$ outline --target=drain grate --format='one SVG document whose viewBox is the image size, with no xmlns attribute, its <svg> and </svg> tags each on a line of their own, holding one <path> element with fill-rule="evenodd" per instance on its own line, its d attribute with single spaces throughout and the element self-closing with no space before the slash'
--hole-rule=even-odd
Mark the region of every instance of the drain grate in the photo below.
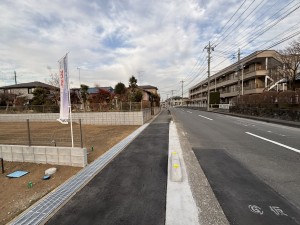
<svg viewBox="0 0 300 225">
<path fill-rule="evenodd" d="M 80 171 L 80 172 L 68 181 L 63 184 L 37 204 L 33 206 L 26 212 L 11 223 L 13 225 L 37 225 L 47 218 L 47 217 L 63 203 L 73 194 L 77 191 L 88 181 L 98 173 L 115 157 L 136 137 L 150 124 L 146 123 L 135 131 L 127 137 L 113 147 L 99 158 Z"/>
</svg>

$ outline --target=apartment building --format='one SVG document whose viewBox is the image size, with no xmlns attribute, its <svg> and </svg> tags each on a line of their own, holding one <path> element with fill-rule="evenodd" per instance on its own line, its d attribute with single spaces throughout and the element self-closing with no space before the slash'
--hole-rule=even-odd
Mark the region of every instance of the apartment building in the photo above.
<svg viewBox="0 0 300 225">
<path fill-rule="evenodd" d="M 269 74 L 270 69 L 275 67 L 279 64 L 278 55 L 277 51 L 271 50 L 262 50 L 253 53 L 242 59 L 240 61 L 229 66 L 215 74 L 210 77 L 210 85 L 209 92 L 220 92 L 220 103 L 231 103 L 232 99 L 237 96 L 247 94 L 262 93 L 271 81 Z M 189 97 L 192 103 L 200 103 L 207 104 L 208 83 L 208 79 L 206 79 L 197 84 L 189 89 Z"/>
</svg>

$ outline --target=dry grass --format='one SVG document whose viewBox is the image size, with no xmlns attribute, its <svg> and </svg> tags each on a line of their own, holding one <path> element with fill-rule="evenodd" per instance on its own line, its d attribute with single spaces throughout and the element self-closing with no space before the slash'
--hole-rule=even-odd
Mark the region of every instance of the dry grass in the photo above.
<svg viewBox="0 0 300 225">
<path fill-rule="evenodd" d="M 5 169 L 5 173 L 0 175 L 0 224 L 5 224 L 42 197 L 58 186 L 66 180 L 78 172 L 81 168 L 66 166 L 57 166 L 45 164 L 24 163 L 12 162 L 4 162 Z M 104 153 L 139 127 L 137 126 L 106 126 L 82 125 L 83 137 L 83 144 L 88 150 L 88 163 L 93 161 Z M 30 123 L 31 136 L 33 145 L 40 145 L 40 143 L 45 143 L 42 145 L 53 145 L 52 140 L 55 140 L 58 146 L 71 146 L 70 128 L 68 125 L 64 125 L 57 123 Z M 27 144 L 28 140 L 27 127 L 26 123 L 0 123 L 0 144 Z M 57 173 L 49 180 L 42 180 L 45 170 L 51 167 L 57 167 Z M 30 173 L 20 178 L 8 178 L 6 175 L 16 170 L 25 170 Z M 79 125 L 74 123 L 74 134 L 75 146 L 80 147 Z M 33 188 L 28 188 L 28 182 L 33 182 Z"/>
</svg>

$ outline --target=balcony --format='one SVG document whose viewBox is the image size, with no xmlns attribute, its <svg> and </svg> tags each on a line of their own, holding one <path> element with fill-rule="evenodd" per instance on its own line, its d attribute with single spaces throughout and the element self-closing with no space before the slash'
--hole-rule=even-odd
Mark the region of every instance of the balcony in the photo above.
<svg viewBox="0 0 300 225">
<path fill-rule="evenodd" d="M 225 94 L 225 92 L 221 94 L 220 95 L 221 98 L 232 97 L 239 95 L 238 94 L 238 92 L 236 91 L 232 92 L 226 92 Z"/>
<path fill-rule="evenodd" d="M 217 88 L 230 85 L 235 83 L 239 81 L 237 80 L 239 79 L 235 78 L 230 80 L 225 80 L 219 83 L 217 83 Z"/>
<path fill-rule="evenodd" d="M 254 71 L 245 73 L 245 71 L 243 75 L 244 80 L 246 79 L 253 78 L 259 76 L 265 76 L 267 72 L 266 70 L 258 70 Z"/>
<path fill-rule="evenodd" d="M 244 94 L 251 94 L 262 93 L 264 89 L 265 88 L 257 87 L 259 88 L 249 89 L 245 89 L 244 87 Z"/>
</svg>

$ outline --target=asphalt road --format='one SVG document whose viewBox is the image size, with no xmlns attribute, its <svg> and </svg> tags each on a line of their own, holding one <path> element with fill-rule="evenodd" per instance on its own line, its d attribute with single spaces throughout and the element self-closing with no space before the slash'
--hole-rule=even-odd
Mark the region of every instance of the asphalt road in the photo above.
<svg viewBox="0 0 300 225">
<path fill-rule="evenodd" d="M 178 109 L 172 109 L 172 114 L 176 122 L 181 124 L 193 150 L 230 224 L 270 224 L 274 225 L 278 224 L 282 225 L 289 224 L 300 224 L 300 129 L 258 121 L 201 111 L 188 109 Z"/>
<path fill-rule="evenodd" d="M 108 224 L 121 225 L 147 224 L 164 225 L 165 223 L 167 173 L 168 151 L 169 121 L 171 117 L 164 110 L 134 141 L 130 144 L 110 163 L 97 175 L 62 208 L 46 223 L 49 224 L 68 224 L 72 225 L 77 224 L 101 224 L 110 225 Z"/>
</svg>

